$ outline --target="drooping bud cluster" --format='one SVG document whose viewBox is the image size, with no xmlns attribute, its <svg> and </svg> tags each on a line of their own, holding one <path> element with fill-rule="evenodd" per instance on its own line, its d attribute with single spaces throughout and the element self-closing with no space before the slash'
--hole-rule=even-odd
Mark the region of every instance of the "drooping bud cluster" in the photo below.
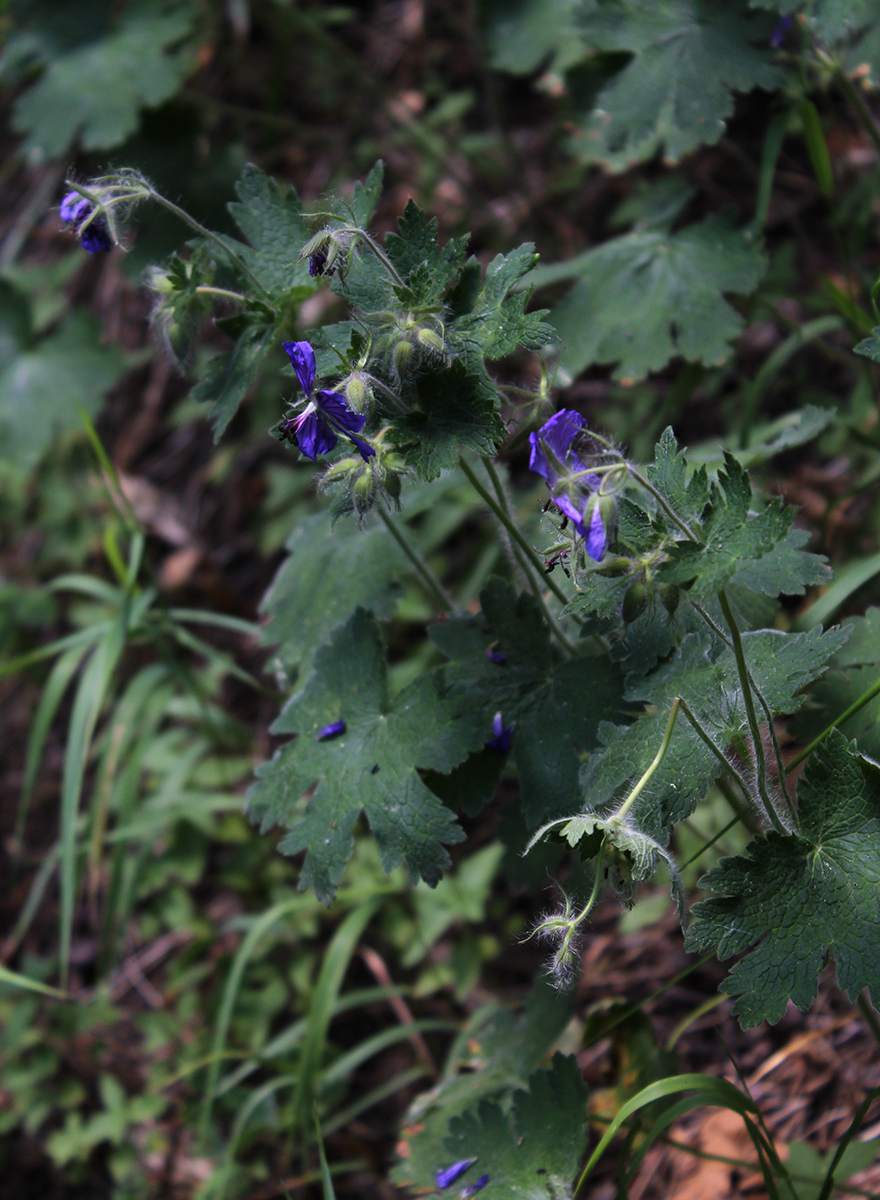
<svg viewBox="0 0 880 1200">
<path fill-rule="evenodd" d="M 401 378 L 423 358 L 446 361 L 447 356 L 442 322 L 438 318 L 418 316 L 411 312 L 394 317 L 393 325 L 378 340 L 376 346 L 377 353 L 386 355 L 390 369 L 397 378 Z"/>
<path fill-rule="evenodd" d="M 337 516 L 352 511 L 360 523 L 377 502 L 383 502 L 388 506 L 398 509 L 403 477 L 407 472 L 402 458 L 396 451 L 386 448 L 382 443 L 382 432 L 373 439 L 374 455 L 365 461 L 355 457 L 347 457 L 340 460 L 327 469 L 319 484 L 322 491 L 338 490 L 333 507 Z"/>
<path fill-rule="evenodd" d="M 108 251 L 120 243 L 119 221 L 136 203 L 151 194 L 150 186 L 139 173 L 132 171 L 121 171 L 114 174 L 90 180 L 87 186 L 67 180 L 68 191 L 62 199 L 59 210 L 60 217 L 79 238 L 84 249 L 91 254 Z"/>
<path fill-rule="evenodd" d="M 303 248 L 299 256 L 300 260 L 308 259 L 310 277 L 330 277 L 338 271 L 340 279 L 344 279 L 349 266 L 355 243 L 355 235 L 347 230 L 338 230 L 330 228 L 321 231 L 310 239 Z"/>
</svg>

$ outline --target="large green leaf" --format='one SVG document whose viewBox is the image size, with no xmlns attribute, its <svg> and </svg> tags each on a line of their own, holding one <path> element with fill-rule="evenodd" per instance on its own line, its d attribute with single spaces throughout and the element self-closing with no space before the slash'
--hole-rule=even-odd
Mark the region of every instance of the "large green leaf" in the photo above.
<svg viewBox="0 0 880 1200">
<path fill-rule="evenodd" d="M 527 1090 L 514 1092 L 510 1114 L 495 1102 L 483 1101 L 477 1108 L 452 1121 L 445 1147 L 450 1163 L 475 1156 L 477 1161 L 461 1181 L 466 1184 L 488 1176 L 482 1196 L 525 1200 L 568 1200 L 573 1194 L 572 1185 L 588 1136 L 586 1107 L 587 1093 L 576 1057 L 556 1054 L 549 1069 L 538 1071 L 529 1078 Z"/>
<path fill-rule="evenodd" d="M 260 606 L 271 619 L 265 630 L 265 641 L 278 647 L 272 666 L 286 674 L 308 665 L 315 650 L 325 642 L 334 626 L 349 618 L 358 606 L 368 609 L 380 620 L 392 616 L 400 594 L 398 580 L 407 565 L 401 551 L 382 525 L 361 530 L 352 522 L 340 522 L 332 529 L 327 514 L 314 514 L 299 521 L 286 543 L 287 554 Z"/>
<path fill-rule="evenodd" d="M 435 1186 L 436 1172 L 457 1159 L 444 1147 L 452 1120 L 475 1108 L 480 1100 L 493 1098 L 505 1103 L 514 1090 L 523 1088 L 562 1033 L 571 1015 L 571 998 L 542 978 L 537 981 L 522 1014 L 515 1015 L 506 1009 L 482 1009 L 473 1016 L 454 1043 L 437 1086 L 417 1097 L 408 1111 L 398 1148 L 399 1157 L 391 1175 L 397 1186 L 427 1188 Z M 472 1173 L 474 1181 L 482 1172 L 482 1167 Z M 460 1157 L 473 1157 L 474 1151 Z M 472 1181 L 469 1175 L 461 1184 Z"/>
<path fill-rule="evenodd" d="M 702 879 L 701 885 L 717 895 L 695 906 L 687 947 L 694 952 L 715 949 L 722 960 L 755 946 L 731 971 L 722 989 L 739 997 L 733 1007 L 744 1027 L 781 1019 L 789 999 L 806 1012 L 816 994 L 818 975 L 829 951 L 833 954 L 839 986 L 854 1000 L 862 988 L 870 988 L 875 1004 L 880 998 L 880 776 L 876 766 L 857 756 L 856 749 L 836 730 L 811 758 L 798 789 L 798 832 L 787 837 L 771 831 L 751 841 L 744 855 L 725 859 Z"/>
<path fill-rule="evenodd" d="M 426 673 L 392 700 L 389 695 L 384 652 L 376 619 L 360 608 L 315 655 L 314 666 L 301 691 L 291 698 L 272 728 L 274 733 L 298 735 L 257 771 L 259 780 L 249 795 L 249 812 L 264 830 L 280 822 L 292 830 L 278 848 L 290 854 L 308 851 L 299 883 L 303 890 L 311 885 L 325 903 L 333 897 L 353 848 L 353 830 L 361 812 L 365 813 L 379 847 L 383 868 L 389 872 L 403 860 L 412 877 L 435 885 L 450 861 L 444 845 L 460 841 L 464 836 L 451 811 L 424 785 L 416 767 L 448 773 L 487 737 L 473 722 L 458 715 L 445 698 L 442 672 Z M 345 731 L 331 739 L 318 739 L 318 732 L 342 720 Z"/>
<path fill-rule="evenodd" d="M 257 380 L 261 364 L 273 341 L 276 328 L 262 317 L 247 325 L 238 338 L 232 350 L 215 356 L 208 364 L 202 377 L 194 388 L 192 394 L 197 401 L 211 403 L 209 417 L 214 427 L 214 441 L 218 442 L 241 404 Z"/>
<path fill-rule="evenodd" d="M 615 170 L 623 170 L 662 151 L 666 160 L 676 161 L 702 144 L 713 143 L 724 133 L 726 120 L 733 112 L 733 91 L 749 91 L 757 86 L 773 90 L 784 82 L 784 75 L 772 62 L 767 37 L 772 25 L 764 15 L 748 14 L 745 5 L 730 0 L 722 6 L 697 0 L 592 0 L 581 5 L 579 32 L 587 50 L 633 56 L 602 90 L 573 143 L 579 151 Z"/>
<path fill-rule="evenodd" d="M 40 341 L 29 342 L 26 301 L 19 295 L 4 287 L 0 300 L 0 346 L 2 353 L 0 372 L 0 457 L 21 467 L 31 468 L 58 435 L 81 426 L 79 405 L 92 417 L 97 413 L 104 395 L 126 369 L 126 358 L 117 347 L 100 345 L 98 324 L 89 314 L 79 311 L 72 313 L 56 331 Z"/>
<path fill-rule="evenodd" d="M 634 381 L 662 368 L 676 356 L 707 365 L 722 364 L 729 356 L 731 343 L 743 328 L 743 320 L 724 298 L 724 293 L 749 294 L 757 285 L 767 264 L 758 243 L 714 215 L 681 231 L 656 230 L 636 231 L 611 240 L 566 262 L 538 269 L 530 277 L 537 285 L 573 278 L 578 282 L 566 298 L 553 310 L 550 319 L 564 344 L 560 364 L 573 375 L 594 364 L 616 364 L 615 379 Z"/>
<path fill-rule="evenodd" d="M 77 140 L 86 150 L 104 149 L 118 144 L 137 130 L 142 109 L 155 107 L 175 95 L 193 64 L 191 56 L 178 47 L 191 32 L 198 13 L 191 0 L 135 0 L 125 5 L 114 28 L 105 36 L 67 50 L 51 60 L 40 79 L 17 100 L 12 119 L 13 128 L 26 136 L 26 148 L 50 157 L 64 155 Z"/>
<path fill-rule="evenodd" d="M 549 631 L 535 599 L 529 594 L 518 595 L 509 583 L 493 577 L 481 594 L 482 613 L 476 617 L 464 615 L 432 627 L 431 637 L 452 661 L 448 671 L 451 698 L 477 722 L 483 722 L 487 741 L 493 712 L 500 711 L 505 725 L 515 723 L 511 747 L 519 770 L 523 809 L 529 826 L 573 810 L 581 754 L 597 748 L 599 723 L 618 709 L 622 688 L 621 672 L 605 657 L 556 660 L 551 649 Z M 486 656 L 489 648 L 507 659 L 501 665 Z"/>
</svg>

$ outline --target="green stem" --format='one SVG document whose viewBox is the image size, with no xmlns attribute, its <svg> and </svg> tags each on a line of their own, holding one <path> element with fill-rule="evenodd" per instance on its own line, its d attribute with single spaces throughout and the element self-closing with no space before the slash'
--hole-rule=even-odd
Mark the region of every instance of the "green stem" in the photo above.
<svg viewBox="0 0 880 1200">
<path fill-rule="evenodd" d="M 702 726 L 684 699 L 680 698 L 680 708 L 698 735 L 711 751 L 719 760 L 726 771 L 734 778 L 747 798 L 750 794 L 749 789 L 745 781 L 733 764 L 729 762 L 723 752 L 714 742 Z"/>
<path fill-rule="evenodd" d="M 418 550 L 414 547 L 398 525 L 385 510 L 378 506 L 376 510 L 385 525 L 415 569 L 417 574 L 439 611 L 455 611 L 455 602 L 445 590 L 439 580 Z"/>
<path fill-rule="evenodd" d="M 260 294 L 269 295 L 266 289 L 239 255 L 232 250 L 220 236 L 203 226 L 184 210 L 166 198 L 150 186 L 147 186 L 147 195 L 176 216 L 201 236 L 218 245 L 229 260 L 234 263 Z"/>
<path fill-rule="evenodd" d="M 681 703 L 681 699 L 677 696 L 673 702 L 663 739 L 659 749 L 653 760 L 614 816 L 615 820 L 622 820 L 644 788 L 656 772 L 663 760 L 668 749 Z"/>
<path fill-rule="evenodd" d="M 545 601 L 539 581 L 534 578 L 530 562 L 525 559 L 517 545 L 513 544 L 511 550 L 549 626 L 560 642 L 572 657 L 578 657 L 578 649 L 567 636 L 556 618 Z M 501 480 L 491 459 L 484 457 L 483 462 L 495 490 L 499 503 L 511 519 L 510 506 Z"/>
<path fill-rule="evenodd" d="M 729 604 L 725 591 L 721 589 L 718 594 L 721 609 L 730 632 L 732 647 L 736 663 L 754 749 L 758 789 L 760 797 L 768 816 L 777 832 L 784 834 L 788 832 L 780 818 L 769 794 L 767 783 L 767 769 L 762 738 L 754 704 L 750 676 L 743 649 L 741 635 Z"/>
<path fill-rule="evenodd" d="M 196 294 L 214 295 L 241 303 L 246 303 L 246 298 L 242 295 L 231 290 L 210 286 L 202 285 L 195 288 Z"/>
<path fill-rule="evenodd" d="M 880 679 L 874 685 L 830 724 L 799 753 L 786 767 L 786 773 L 790 773 L 806 759 L 813 751 L 834 729 L 843 724 L 880 694 Z"/>
<path fill-rule="evenodd" d="M 775 731 L 773 713 L 761 690 L 756 683 L 750 669 L 747 666 L 748 681 L 753 693 L 757 697 L 765 715 L 777 765 L 778 777 L 789 812 L 794 819 L 795 813 L 793 803 L 785 778 L 786 772 L 783 761 L 781 749 Z M 724 644 L 733 649 L 733 641 L 718 625 L 707 611 L 698 604 L 692 601 L 692 606 Z"/>
<path fill-rule="evenodd" d="M 627 464 L 630 476 L 652 495 L 663 510 L 686 535 L 693 542 L 700 544 L 700 538 L 696 536 L 684 520 L 678 515 L 665 498 L 650 482 L 644 475 L 631 465 Z"/>
<path fill-rule="evenodd" d="M 711 838 L 682 865 L 680 870 L 683 871 L 699 858 L 739 822 L 739 816 L 734 816 L 728 823 Z"/>
<path fill-rule="evenodd" d="M 483 485 L 463 456 L 459 455 L 459 464 L 461 469 L 481 498 L 524 552 L 527 559 L 546 581 L 548 588 L 562 604 L 567 605 L 569 601 L 565 594 L 554 581 L 545 574 L 541 560 L 519 529 L 509 514 L 504 511 L 493 496 Z"/>
</svg>

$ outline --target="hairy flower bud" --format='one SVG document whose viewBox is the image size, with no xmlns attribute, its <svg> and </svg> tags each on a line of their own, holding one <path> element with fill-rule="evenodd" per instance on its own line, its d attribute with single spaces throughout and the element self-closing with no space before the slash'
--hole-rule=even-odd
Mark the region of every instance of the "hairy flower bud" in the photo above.
<svg viewBox="0 0 880 1200">
<path fill-rule="evenodd" d="M 621 615 L 625 624 L 630 625 L 639 618 L 646 609 L 648 602 L 648 590 L 644 582 L 636 582 L 631 585 L 625 593 L 622 605 Z"/>
</svg>

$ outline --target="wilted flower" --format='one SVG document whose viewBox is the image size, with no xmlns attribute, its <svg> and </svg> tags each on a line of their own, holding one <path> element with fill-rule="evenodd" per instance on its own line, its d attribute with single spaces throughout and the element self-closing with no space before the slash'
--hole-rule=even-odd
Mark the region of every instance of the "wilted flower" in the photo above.
<svg viewBox="0 0 880 1200">
<path fill-rule="evenodd" d="M 340 719 L 321 729 L 316 736 L 317 740 L 330 740 L 345 733 L 346 729 L 346 724 L 344 720 Z"/>
<path fill-rule="evenodd" d="M 587 555 L 599 562 L 604 556 L 615 517 L 616 503 L 610 491 L 600 495 L 600 490 L 606 487 L 607 473 L 595 474 L 580 456 L 576 442 L 583 437 L 586 421 L 579 413 L 564 409 L 553 415 L 539 431 L 530 433 L 530 469 L 543 476 L 551 490 L 552 502 L 574 525 L 578 533 L 585 539 Z"/>
<path fill-rule="evenodd" d="M 501 712 L 495 714 L 493 721 L 493 737 L 485 743 L 485 748 L 504 754 L 510 750 L 512 734 L 515 725 L 515 721 L 505 727 Z"/>
<path fill-rule="evenodd" d="M 461 1200 L 465 1200 L 474 1195 L 488 1184 L 490 1176 L 485 1173 L 476 1180 L 474 1184 L 467 1187 L 461 1192 Z"/>
<path fill-rule="evenodd" d="M 316 360 L 314 351 L 308 341 L 282 343 L 282 347 L 288 355 L 308 403 L 304 411 L 298 416 L 285 418 L 280 425 L 281 436 L 296 443 L 303 454 L 314 461 L 318 455 L 328 454 L 336 445 L 340 433 L 352 441 L 365 462 L 376 453 L 370 445 L 355 435 L 362 430 L 366 422 L 366 417 L 351 410 L 341 394 L 326 390 L 314 391 Z"/>
<path fill-rule="evenodd" d="M 436 1171 L 436 1182 L 438 1189 L 442 1190 L 448 1187 L 461 1177 L 473 1164 L 477 1162 L 477 1157 L 472 1157 L 456 1162 L 447 1168 Z"/>
<path fill-rule="evenodd" d="M 84 249 L 91 254 L 112 250 L 113 244 L 106 222 L 101 214 L 96 212 L 96 207 L 90 200 L 73 190 L 65 196 L 60 207 L 60 216 L 63 221 L 74 228 L 80 238 Z"/>
</svg>

